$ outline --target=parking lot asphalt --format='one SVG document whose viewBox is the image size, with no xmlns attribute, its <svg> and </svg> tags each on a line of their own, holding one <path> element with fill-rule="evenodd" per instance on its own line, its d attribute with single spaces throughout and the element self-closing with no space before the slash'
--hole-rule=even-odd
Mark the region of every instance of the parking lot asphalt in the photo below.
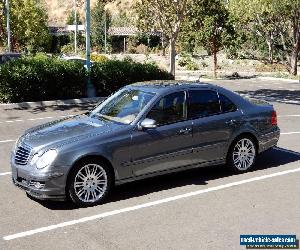
<svg viewBox="0 0 300 250">
<path fill-rule="evenodd" d="M 300 84 L 295 82 L 255 78 L 231 80 L 216 80 L 212 82 L 247 96 L 259 98 L 271 102 L 277 111 L 281 137 L 277 148 L 270 150 L 259 156 L 254 170 L 245 174 L 234 175 L 223 166 L 217 166 L 197 169 L 149 179 L 116 187 L 112 195 L 105 204 L 89 208 L 77 208 L 68 202 L 56 202 L 36 201 L 27 197 L 25 193 L 12 185 L 9 162 L 10 152 L 18 136 L 27 128 L 66 116 L 83 113 L 94 106 L 86 104 L 80 105 L 32 107 L 22 108 L 0 106 L 0 249 L 246 249 L 239 245 L 239 234 L 295 234 L 300 238 L 300 180 Z"/>
</svg>

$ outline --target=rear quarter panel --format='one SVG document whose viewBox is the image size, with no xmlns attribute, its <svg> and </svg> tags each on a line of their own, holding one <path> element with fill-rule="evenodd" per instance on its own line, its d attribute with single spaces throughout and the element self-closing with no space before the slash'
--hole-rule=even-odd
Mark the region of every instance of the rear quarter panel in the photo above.
<svg viewBox="0 0 300 250">
<path fill-rule="evenodd" d="M 242 112 L 242 123 L 236 129 L 232 135 L 231 139 L 228 144 L 228 148 L 234 140 L 240 135 L 244 133 L 249 133 L 253 135 L 257 140 L 258 144 L 258 151 L 259 153 L 271 147 L 276 145 L 279 139 L 280 131 L 278 127 L 271 124 L 272 111 L 273 113 L 274 109 L 272 105 L 264 101 L 255 99 L 250 99 L 243 97 L 237 93 L 228 90 L 221 87 L 219 87 L 218 91 L 233 100 L 238 107 Z"/>
<path fill-rule="evenodd" d="M 259 153 L 277 144 L 279 139 L 280 131 L 278 126 L 272 124 L 271 120 L 274 109 L 272 105 L 262 101 L 256 100 L 249 100 L 250 104 L 245 110 L 244 108 L 244 113 L 245 119 L 247 126 L 253 130 L 258 141 L 259 145 L 258 151 Z"/>
</svg>

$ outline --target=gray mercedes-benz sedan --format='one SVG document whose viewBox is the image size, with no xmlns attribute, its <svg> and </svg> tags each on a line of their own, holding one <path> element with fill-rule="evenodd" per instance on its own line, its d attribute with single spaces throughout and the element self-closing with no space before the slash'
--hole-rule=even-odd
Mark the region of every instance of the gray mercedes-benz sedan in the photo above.
<svg viewBox="0 0 300 250">
<path fill-rule="evenodd" d="M 17 141 L 11 156 L 12 176 L 14 184 L 23 189 L 31 196 L 40 199 L 64 199 L 69 198 L 79 206 L 89 206 L 101 203 L 108 195 L 113 185 L 120 184 L 148 177 L 186 169 L 219 164 L 225 164 L 237 172 L 245 172 L 254 166 L 256 155 L 276 145 L 280 135 L 280 131 L 277 125 L 277 117 L 272 105 L 262 101 L 246 99 L 235 93 L 215 85 L 203 83 L 175 82 L 161 82 L 138 83 L 126 86 L 112 95 L 94 109 L 88 113 L 55 121 L 27 130 Z"/>
</svg>

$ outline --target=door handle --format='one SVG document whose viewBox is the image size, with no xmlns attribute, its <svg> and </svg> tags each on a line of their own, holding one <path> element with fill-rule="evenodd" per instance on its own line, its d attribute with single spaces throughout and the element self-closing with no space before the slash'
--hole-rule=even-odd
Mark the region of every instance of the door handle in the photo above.
<svg viewBox="0 0 300 250">
<path fill-rule="evenodd" d="M 229 120 L 225 122 L 226 124 L 231 126 L 236 124 L 237 121 L 233 119 Z"/>
<path fill-rule="evenodd" d="M 188 134 L 192 132 L 192 128 L 185 128 L 180 130 L 179 129 L 178 134 Z"/>
</svg>

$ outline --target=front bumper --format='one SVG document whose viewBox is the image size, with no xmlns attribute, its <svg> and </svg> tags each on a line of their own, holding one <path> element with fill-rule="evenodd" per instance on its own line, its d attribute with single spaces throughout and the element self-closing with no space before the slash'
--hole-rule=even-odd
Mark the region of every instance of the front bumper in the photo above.
<svg viewBox="0 0 300 250">
<path fill-rule="evenodd" d="M 37 199 L 44 200 L 66 200 L 66 195 L 65 190 L 67 178 L 67 167 L 50 167 L 46 170 L 36 170 L 33 166 L 27 165 L 17 165 L 11 162 L 12 174 L 12 180 L 15 185 L 20 188 L 24 190 L 31 196 Z"/>
</svg>

